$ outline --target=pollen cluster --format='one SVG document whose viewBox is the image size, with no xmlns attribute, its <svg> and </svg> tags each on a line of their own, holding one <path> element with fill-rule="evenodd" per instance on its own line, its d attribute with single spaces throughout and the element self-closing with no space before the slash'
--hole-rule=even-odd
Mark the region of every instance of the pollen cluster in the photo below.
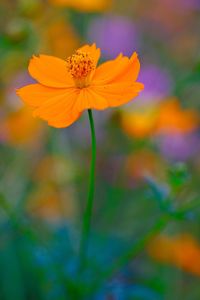
<svg viewBox="0 0 200 300">
<path fill-rule="evenodd" d="M 77 79 L 78 80 L 86 78 L 91 72 L 95 68 L 93 60 L 90 56 L 89 53 L 78 50 L 71 56 L 67 59 L 67 67 L 68 71 L 75 80 Z"/>
</svg>

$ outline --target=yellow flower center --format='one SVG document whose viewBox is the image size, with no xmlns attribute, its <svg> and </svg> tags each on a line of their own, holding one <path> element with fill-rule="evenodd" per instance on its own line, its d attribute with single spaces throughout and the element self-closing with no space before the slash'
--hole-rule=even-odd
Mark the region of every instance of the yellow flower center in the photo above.
<svg viewBox="0 0 200 300">
<path fill-rule="evenodd" d="M 81 51 L 82 50 L 77 50 L 74 54 L 67 59 L 67 67 L 68 71 L 71 75 L 74 80 L 77 87 L 80 88 L 86 87 L 89 85 L 92 71 L 95 69 L 95 65 L 93 60 L 89 53 Z"/>
</svg>

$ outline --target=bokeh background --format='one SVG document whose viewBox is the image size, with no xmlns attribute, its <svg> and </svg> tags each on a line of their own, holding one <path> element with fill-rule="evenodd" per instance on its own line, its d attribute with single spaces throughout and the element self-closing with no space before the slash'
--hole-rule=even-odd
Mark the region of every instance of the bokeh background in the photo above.
<svg viewBox="0 0 200 300">
<path fill-rule="evenodd" d="M 0 0 L 0 7 L 0 208 L 0 300 L 118 299 L 155 300 L 196 300 L 200 299 L 200 160 L 199 110 L 200 106 L 200 0 L 122 0 Z M 17 88 L 33 82 L 27 72 L 28 61 L 32 55 L 42 53 L 56 56 L 66 59 L 78 46 L 94 42 L 102 49 L 102 61 L 114 58 L 121 52 L 126 55 L 131 55 L 133 51 L 138 51 L 141 63 L 140 82 L 144 83 L 145 89 L 136 99 L 123 107 L 94 113 L 97 138 L 97 167 L 95 201 L 87 269 L 80 280 L 76 279 L 77 259 L 82 217 L 87 197 L 89 166 L 91 154 L 89 125 L 86 112 L 75 124 L 65 129 L 49 128 L 46 123 L 32 117 L 31 113 L 14 93 Z M 169 214 L 169 223 L 162 232 L 147 243 L 141 253 L 113 275 L 92 292 L 83 295 L 84 286 L 90 288 L 100 273 L 104 271 L 145 234 L 162 214 Z"/>
</svg>

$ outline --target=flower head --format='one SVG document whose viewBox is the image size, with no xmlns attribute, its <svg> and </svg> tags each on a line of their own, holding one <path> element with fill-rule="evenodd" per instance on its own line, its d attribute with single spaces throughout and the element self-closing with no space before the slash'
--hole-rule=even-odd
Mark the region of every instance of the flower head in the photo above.
<svg viewBox="0 0 200 300">
<path fill-rule="evenodd" d="M 199 116 L 197 112 L 192 109 L 183 109 L 180 104 L 178 99 L 174 98 L 170 98 L 165 101 L 158 103 L 155 105 L 139 105 L 138 107 L 134 107 L 134 111 L 130 106 L 129 110 L 125 109 L 121 111 L 121 124 L 124 131 L 130 136 L 138 138 L 142 138 L 152 136 L 164 136 L 166 135 L 170 137 L 169 142 L 173 147 L 173 143 L 171 143 L 171 137 L 179 135 L 184 135 L 189 134 L 194 132 L 198 129 L 199 125 Z"/>
<path fill-rule="evenodd" d="M 139 138 L 145 138 L 150 136 L 154 134 L 156 126 L 157 117 L 158 111 L 157 107 L 145 106 L 147 107 L 136 108 L 133 111 L 132 109 L 121 111 L 121 124 L 122 128 L 128 136 Z"/>
<path fill-rule="evenodd" d="M 68 71 L 71 75 L 74 80 L 75 84 L 78 88 L 83 88 L 89 86 L 91 77 L 91 73 L 95 68 L 94 62 L 92 58 L 88 52 L 80 51 L 82 50 L 77 50 L 72 56 L 67 59 L 67 67 Z"/>
<path fill-rule="evenodd" d="M 142 95 L 142 99 L 141 99 L 144 103 L 144 101 L 148 103 L 153 102 L 154 104 L 157 102 L 170 95 L 173 87 L 173 82 L 170 76 L 170 74 L 166 69 L 154 64 L 148 64 L 150 65 L 145 65 L 141 72 L 139 76 L 139 80 L 143 82 L 145 86 L 145 90 L 143 94 Z"/>
<path fill-rule="evenodd" d="M 186 271 L 194 274 L 200 276 L 200 246 L 198 242 L 195 238 L 188 234 L 181 234 L 183 235 L 173 237 L 162 235 L 157 237 L 152 240 L 148 247 L 149 254 L 154 258 L 159 261 L 164 263 L 168 263 L 176 266 Z"/>
<path fill-rule="evenodd" d="M 173 98 L 161 103 L 157 122 L 157 129 L 159 133 L 168 133 L 172 134 L 177 133 L 189 133 L 193 131 L 198 128 L 199 124 L 199 117 L 197 112 L 191 109 L 182 109 L 180 105 L 180 103 L 177 98 Z"/>
<path fill-rule="evenodd" d="M 33 140 L 35 144 L 37 139 L 41 136 L 43 131 L 42 128 L 40 120 L 32 119 L 30 109 L 24 108 L 20 108 L 19 110 L 11 112 L 1 120 L 0 124 L 0 128 L 3 133 L 4 131 L 5 137 L 4 139 L 8 144 L 18 146 L 23 145 L 27 145 L 32 144 Z"/>
<path fill-rule="evenodd" d="M 200 150 L 200 142 L 198 134 L 194 132 L 185 134 L 186 133 L 178 133 L 178 132 L 174 134 L 169 133 L 164 135 L 160 135 L 158 141 L 158 146 L 161 153 L 167 158 L 171 160 L 184 161 L 191 159 L 195 159 Z"/>
<path fill-rule="evenodd" d="M 104 63 L 97 68 L 97 64 L 100 56 L 100 49 L 97 49 L 95 43 L 91 46 L 87 45 L 79 49 L 70 57 L 66 61 L 56 57 L 44 55 L 34 56 L 30 61 L 28 70 L 30 74 L 38 83 L 29 85 L 18 89 L 17 93 L 25 103 L 32 107 L 34 111 L 34 115 L 42 119 L 47 121 L 49 125 L 59 128 L 69 126 L 78 119 L 84 110 L 91 109 L 103 110 L 109 107 L 116 107 L 128 102 L 138 95 L 143 88 L 143 84 L 136 82 L 140 68 L 140 64 L 135 51 L 131 57 L 131 59 L 121 54 L 115 59 Z"/>
</svg>

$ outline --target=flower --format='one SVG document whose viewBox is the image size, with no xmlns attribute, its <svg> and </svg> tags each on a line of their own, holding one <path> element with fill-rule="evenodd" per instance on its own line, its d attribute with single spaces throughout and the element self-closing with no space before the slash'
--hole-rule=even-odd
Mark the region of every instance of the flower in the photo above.
<svg viewBox="0 0 200 300">
<path fill-rule="evenodd" d="M 173 89 L 173 84 L 171 79 L 170 74 L 165 68 L 162 68 L 158 65 L 152 64 L 148 64 L 150 65 L 145 65 L 141 72 L 139 76 L 139 80 L 140 80 L 144 83 L 145 87 L 145 91 L 142 95 L 142 100 L 147 102 L 149 103 L 152 99 L 153 103 L 154 103 L 159 101 L 165 97 L 168 97 L 171 93 L 172 87 Z"/>
<path fill-rule="evenodd" d="M 156 107 L 152 107 L 148 106 L 146 107 L 142 107 L 139 109 L 132 110 L 132 109 L 122 111 L 121 114 L 121 124 L 122 128 L 127 135 L 133 137 L 139 138 L 143 138 L 151 136 L 155 132 L 157 116 L 158 112 Z"/>
<path fill-rule="evenodd" d="M 49 0 L 52 4 L 60 6 L 65 6 L 73 8 L 81 11 L 88 12 L 103 11 L 109 8 L 111 4 L 111 0 Z"/>
<path fill-rule="evenodd" d="M 146 105 L 143 103 L 134 108 L 134 111 L 131 106 L 121 111 L 121 123 L 122 129 L 126 132 L 128 136 L 132 137 L 141 138 L 155 136 L 161 137 L 166 136 L 172 137 L 173 136 L 190 134 L 197 130 L 199 125 L 199 115 L 195 110 L 191 109 L 183 109 L 180 105 L 179 100 L 175 98 L 170 98 L 166 100 L 158 103 Z"/>
<path fill-rule="evenodd" d="M 160 136 L 158 140 L 158 146 L 161 153 L 167 158 L 173 160 L 183 161 L 196 158 L 200 150 L 200 142 L 198 134 L 194 133 L 189 133 L 185 134 L 181 133 L 171 134 L 171 133 L 163 135 Z"/>
<path fill-rule="evenodd" d="M 157 128 L 158 132 L 164 134 L 168 133 L 172 134 L 177 133 L 188 133 L 193 131 L 198 128 L 199 122 L 199 117 L 197 112 L 191 109 L 187 109 L 183 110 L 180 105 L 179 101 L 175 98 L 172 98 L 167 101 L 161 103 L 158 116 L 157 124 Z"/>
<path fill-rule="evenodd" d="M 4 136 L 4 141 L 8 143 L 9 144 L 17 146 L 22 145 L 28 145 L 36 142 L 42 134 L 42 125 L 40 121 L 32 118 L 31 115 L 30 109 L 24 108 L 20 108 L 19 110 L 11 112 L 1 120 L 0 124 L 0 128 L 2 132 L 4 132 L 5 138 Z"/>
<path fill-rule="evenodd" d="M 165 263 L 169 263 L 174 265 L 186 271 L 194 274 L 200 276 L 200 246 L 198 242 L 195 238 L 188 234 L 181 234 L 183 235 L 172 237 L 162 235 L 157 237 L 151 241 L 148 247 L 148 251 L 151 257 L 161 262 Z"/>
<path fill-rule="evenodd" d="M 78 36 L 70 23 L 63 17 L 59 15 L 58 17 L 53 18 L 40 28 L 42 42 L 40 46 L 40 49 L 45 52 L 49 52 L 56 56 L 59 56 L 60 58 L 64 58 L 72 53 L 73 49 L 77 48 L 79 45 L 79 40 Z M 66 38 L 67 35 L 67 40 Z"/>
<path fill-rule="evenodd" d="M 18 89 L 17 93 L 25 103 L 32 107 L 34 111 L 34 115 L 42 119 L 47 121 L 49 125 L 59 128 L 66 127 L 75 122 L 80 116 L 85 109 L 93 109 L 102 110 L 111 107 L 116 107 L 128 102 L 138 95 L 143 88 L 143 84 L 136 81 L 140 68 L 140 64 L 135 51 L 130 59 L 121 54 L 115 59 L 104 63 L 96 68 L 100 55 L 100 49 L 97 49 L 95 43 L 92 46 L 86 45 L 79 49 L 72 55 L 66 61 L 56 57 L 44 55 L 34 56 L 30 61 L 28 70 L 31 76 L 39 82 Z"/>
<path fill-rule="evenodd" d="M 164 2 L 166 6 L 171 7 L 171 11 L 172 10 L 172 6 L 173 4 L 173 9 L 180 13 L 182 11 L 186 11 L 186 13 L 191 10 L 199 9 L 200 8 L 200 4 L 199 0 L 175 0 L 177 1 L 171 0 L 165 0 L 162 2 Z"/>
</svg>

